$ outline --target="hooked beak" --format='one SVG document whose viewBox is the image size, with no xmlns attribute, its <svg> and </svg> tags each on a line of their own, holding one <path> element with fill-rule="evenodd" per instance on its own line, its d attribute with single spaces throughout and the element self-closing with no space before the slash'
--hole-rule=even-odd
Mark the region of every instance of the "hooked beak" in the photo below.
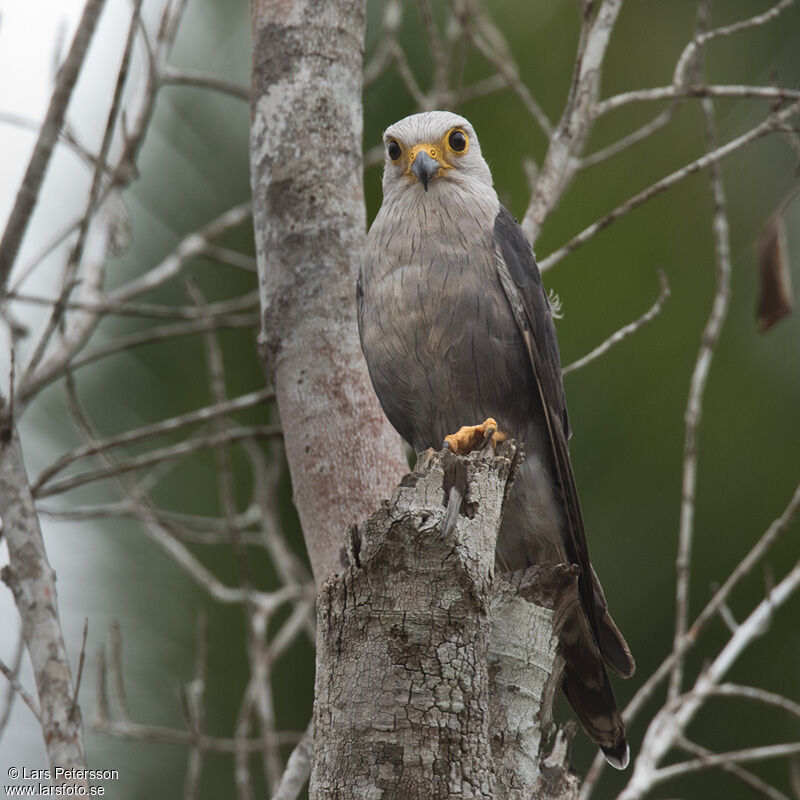
<svg viewBox="0 0 800 800">
<path fill-rule="evenodd" d="M 439 171 L 441 167 L 440 163 L 423 150 L 417 153 L 411 168 L 411 172 L 423 185 L 425 191 L 427 191 L 429 182 Z"/>
</svg>

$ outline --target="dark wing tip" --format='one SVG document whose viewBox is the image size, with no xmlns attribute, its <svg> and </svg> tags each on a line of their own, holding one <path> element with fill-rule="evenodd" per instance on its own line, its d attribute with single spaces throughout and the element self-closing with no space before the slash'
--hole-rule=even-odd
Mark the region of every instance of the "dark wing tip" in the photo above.
<svg viewBox="0 0 800 800">
<path fill-rule="evenodd" d="M 599 618 L 599 639 L 604 661 L 609 666 L 619 675 L 624 678 L 629 678 L 634 674 L 636 667 L 635 662 L 627 643 L 606 609 L 601 611 Z"/>
<path fill-rule="evenodd" d="M 623 737 L 620 743 L 612 747 L 600 747 L 607 762 L 616 769 L 621 770 L 626 769 L 630 761 L 630 749 L 627 740 Z"/>
</svg>

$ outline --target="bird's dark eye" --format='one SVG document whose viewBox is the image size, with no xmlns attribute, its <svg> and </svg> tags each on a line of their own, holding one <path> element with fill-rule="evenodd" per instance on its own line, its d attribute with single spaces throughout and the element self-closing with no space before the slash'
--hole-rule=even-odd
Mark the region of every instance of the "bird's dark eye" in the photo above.
<svg viewBox="0 0 800 800">
<path fill-rule="evenodd" d="M 394 140 L 390 140 L 387 145 L 387 152 L 390 159 L 395 163 L 401 156 L 402 150 L 398 142 Z"/>
<path fill-rule="evenodd" d="M 448 139 L 448 143 L 451 149 L 456 152 L 464 152 L 467 147 L 467 138 L 464 132 L 458 129 L 451 132 Z"/>
</svg>

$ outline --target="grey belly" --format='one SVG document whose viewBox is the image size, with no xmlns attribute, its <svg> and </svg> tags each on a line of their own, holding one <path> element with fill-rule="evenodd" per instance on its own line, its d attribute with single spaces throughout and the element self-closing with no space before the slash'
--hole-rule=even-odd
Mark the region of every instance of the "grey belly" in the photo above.
<svg viewBox="0 0 800 800">
<path fill-rule="evenodd" d="M 439 279 L 435 272 L 422 273 L 410 267 L 404 275 L 395 273 L 392 285 L 384 285 L 382 302 L 367 302 L 362 317 L 362 339 L 372 381 L 379 399 L 392 425 L 419 452 L 429 447 L 440 448 L 445 436 L 465 425 L 479 424 L 488 417 L 495 417 L 501 430 L 524 443 L 527 456 L 508 501 L 498 543 L 498 554 L 503 566 L 513 570 L 543 561 L 563 561 L 561 538 L 563 512 L 553 489 L 549 443 L 545 439 L 545 423 L 528 355 L 498 280 L 492 275 L 462 278 L 455 286 Z"/>
<path fill-rule="evenodd" d="M 521 438 L 535 415 L 535 389 L 523 342 L 503 295 L 499 297 L 484 286 L 469 287 L 461 285 L 451 293 L 429 292 L 421 285 L 418 291 L 403 291 L 401 302 L 381 304 L 373 318 L 365 320 L 363 333 L 365 353 L 376 392 L 390 421 L 418 452 L 429 447 L 440 447 L 445 436 L 462 426 L 476 424 L 491 416 L 496 418 L 502 429 L 516 438 Z"/>
</svg>

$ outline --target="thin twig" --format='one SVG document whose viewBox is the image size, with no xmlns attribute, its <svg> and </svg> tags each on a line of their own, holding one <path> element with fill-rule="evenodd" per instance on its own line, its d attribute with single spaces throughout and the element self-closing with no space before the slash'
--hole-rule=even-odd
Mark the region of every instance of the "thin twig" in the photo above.
<svg viewBox="0 0 800 800">
<path fill-rule="evenodd" d="M 81 473 L 72 477 L 50 483 L 39 487 L 36 496 L 41 498 L 68 491 L 91 482 L 107 479 L 128 472 L 157 464 L 163 461 L 178 459 L 198 450 L 220 446 L 249 439 L 273 438 L 283 435 L 279 425 L 254 425 L 227 429 L 216 433 L 188 440 L 172 446 L 164 447 L 136 457 L 120 461 L 112 467 L 103 467 Z"/>
<path fill-rule="evenodd" d="M 152 327 L 118 338 L 87 352 L 74 357 L 68 364 L 62 364 L 45 374 L 37 373 L 20 391 L 18 396 L 26 402 L 49 384 L 64 376 L 68 372 L 73 372 L 101 359 L 133 348 L 203 332 L 210 329 L 229 327 L 233 328 L 252 327 L 259 322 L 259 313 L 226 315 Z"/>
<path fill-rule="evenodd" d="M 313 720 L 306 730 L 290 756 L 280 782 L 271 800 L 296 800 L 309 777 L 311 769 L 311 760 L 313 753 Z"/>
<path fill-rule="evenodd" d="M 200 749 L 204 752 L 233 753 L 240 747 L 248 753 L 259 753 L 266 745 L 262 739 L 237 739 L 211 736 L 206 734 L 196 735 L 189 731 L 157 725 L 144 724 L 119 720 L 96 719 L 91 726 L 94 731 L 116 738 L 141 742 L 172 744 Z M 302 734 L 284 731 L 276 735 L 280 744 L 295 744 Z"/>
<path fill-rule="evenodd" d="M 721 765 L 722 769 L 733 775 L 749 787 L 759 792 L 772 800 L 790 800 L 787 796 L 757 776 L 733 762 L 726 762 Z M 703 759 L 715 755 L 712 751 L 688 740 L 684 737 L 679 737 L 678 745 L 691 754 Z"/>
<path fill-rule="evenodd" d="M 661 311 L 663 305 L 670 296 L 670 288 L 665 273 L 659 269 L 658 273 L 661 289 L 658 297 L 651 308 L 635 321 L 621 328 L 586 355 L 563 368 L 562 375 L 566 375 L 583 367 L 603 355 L 612 347 L 637 331 L 657 316 Z"/>
<path fill-rule="evenodd" d="M 369 61 L 365 61 L 363 71 L 363 85 L 365 89 L 372 85 L 386 70 L 391 60 L 391 42 L 396 40 L 402 22 L 403 10 L 402 3 L 397 0 L 389 0 L 385 3 L 381 27 L 381 35 L 376 48 Z"/>
<path fill-rule="evenodd" d="M 684 731 L 706 701 L 708 696 L 746 649 L 764 633 L 777 611 L 800 587 L 800 560 L 793 568 L 756 607 L 739 626 L 734 634 L 720 652 L 698 677 L 691 691 L 675 698 L 657 713 L 649 725 L 634 765 L 634 770 L 625 789 L 619 796 L 619 800 L 639 800 L 653 785 L 682 772 L 670 772 L 674 767 L 657 768 L 659 764 Z M 749 760 L 736 758 L 729 754 L 723 754 L 719 757 L 724 761 Z M 800 752 L 798 743 L 796 752 Z M 770 756 L 778 754 L 773 751 Z"/>
<path fill-rule="evenodd" d="M 82 680 L 85 661 L 89 621 L 86 617 L 84 622 L 81 647 L 79 657 L 78 668 L 75 683 L 75 688 L 72 701 L 71 716 L 77 713 L 79 709 L 78 704 L 78 699 Z"/>
<path fill-rule="evenodd" d="M 520 78 L 516 64 L 507 55 L 507 48 L 502 35 L 483 8 L 476 4 L 460 0 L 460 2 L 450 2 L 455 17 L 461 25 L 470 42 L 504 79 L 509 88 L 516 93 L 548 140 L 553 138 L 554 127 L 527 87 Z M 503 52 L 498 52 L 492 43 L 500 46 Z"/>
<path fill-rule="evenodd" d="M 186 705 L 188 726 L 191 733 L 198 737 L 202 736 L 205 717 L 204 701 L 207 672 L 208 640 L 207 635 L 207 619 L 205 613 L 201 611 L 198 615 L 196 628 L 195 661 L 195 675 L 193 680 L 184 687 L 183 697 Z M 203 750 L 195 745 L 189 750 L 184 789 L 184 800 L 195 800 L 199 791 L 202 774 Z"/>
<path fill-rule="evenodd" d="M 209 246 L 211 240 L 251 219 L 252 207 L 249 200 L 227 210 L 198 230 L 185 236 L 168 257 L 144 274 L 110 293 L 109 299 L 117 302 L 128 301 L 135 296 L 159 287 L 169 279 L 178 275 L 185 264 L 193 258 L 204 254 Z"/>
<path fill-rule="evenodd" d="M 180 540 L 201 544 L 220 544 L 228 541 L 226 521 L 220 518 L 172 511 L 164 509 L 153 509 L 156 518 L 171 529 Z M 125 517 L 136 517 L 138 510 L 135 504 L 126 500 L 113 503 L 57 508 L 37 505 L 37 510 L 40 514 L 67 521 L 79 521 Z M 260 510 L 253 504 L 236 516 L 236 523 L 245 542 L 251 545 L 265 546 L 261 532 L 250 530 L 260 519 Z"/>
<path fill-rule="evenodd" d="M 800 508 L 800 484 L 798 484 L 785 510 L 767 529 L 747 554 L 737 565 L 728 578 L 701 612 L 687 632 L 686 640 L 694 642 L 702 629 L 718 610 L 721 604 L 725 602 L 737 584 L 747 575 L 766 552 L 788 528 Z"/>
<path fill-rule="evenodd" d="M 16 698 L 18 693 L 13 682 L 9 682 L 6 695 L 3 711 L 0 715 L 0 741 L 1 741 L 11 716 Z M 21 630 L 20 632 L 11 671 L 12 676 L 18 681 L 25 649 L 24 639 Z"/>
<path fill-rule="evenodd" d="M 788 743 L 749 748 L 717 754 L 713 753 L 693 760 L 680 763 L 661 768 L 655 772 L 655 781 L 659 783 L 674 778 L 705 769 L 732 764 L 745 763 L 783 757 L 800 754 L 800 742 Z"/>
<path fill-rule="evenodd" d="M 18 668 L 15 663 L 14 669 L 8 667 L 2 659 L 0 659 L 0 670 L 9 683 L 11 691 L 19 695 L 34 715 L 40 724 L 42 721 L 40 712 L 35 700 L 24 688 L 19 681 L 17 676 Z M 10 701 L 7 706 L 9 715 L 11 706 Z"/>
<path fill-rule="evenodd" d="M 58 302 L 53 304 L 51 315 L 28 363 L 23 378 L 23 386 L 35 372 L 46 351 L 52 336 L 58 326 L 63 324 L 66 302 L 77 283 L 75 279 L 89 244 L 90 229 L 99 223 L 95 215 L 102 201 L 116 204 L 116 194 L 112 191 L 101 198 L 107 161 L 122 102 L 123 91 L 128 78 L 136 32 L 139 22 L 142 0 L 134 0 L 131 19 L 100 148 L 94 169 L 85 211 L 78 230 L 78 235 L 67 260 L 62 280 L 62 291 Z M 99 292 L 104 282 L 104 263 L 107 251 L 111 246 L 114 237 L 104 234 L 104 244 L 99 253 L 90 253 L 88 259 L 96 261 L 84 269 L 89 290 Z M 96 320 L 90 315 L 83 315 L 68 338 L 69 344 L 62 348 L 64 361 L 68 360 L 71 352 L 80 347 L 96 324 Z M 100 227 L 113 229 L 117 222 L 113 215 L 108 215 L 99 221 Z"/>
<path fill-rule="evenodd" d="M 217 465 L 218 493 L 235 559 L 240 582 L 246 594 L 244 607 L 248 626 L 247 647 L 252 677 L 256 688 L 255 705 L 259 719 L 261 736 L 266 742 L 262 757 L 268 788 L 276 785 L 281 771 L 280 755 L 275 734 L 275 718 L 273 706 L 269 654 L 265 647 L 268 616 L 250 600 L 254 585 L 246 552 L 236 522 L 236 511 L 233 468 L 228 448 L 216 448 L 214 453 Z M 225 373 L 222 354 L 217 337 L 211 331 L 204 335 L 207 368 L 214 401 L 218 404 L 226 401 Z M 205 299 L 197 288 L 189 284 L 189 291 L 196 304 L 202 309 Z M 218 417 L 211 423 L 220 434 L 225 431 L 224 420 Z"/>
<path fill-rule="evenodd" d="M 34 484 L 32 489 L 35 494 L 54 476 L 74 462 L 105 451 L 143 441 L 170 433 L 186 426 L 215 419 L 274 399 L 274 389 L 262 389 L 240 397 L 160 421 L 156 423 L 127 431 L 121 434 L 92 442 L 63 455 L 55 462 L 41 472 Z"/>
<path fill-rule="evenodd" d="M 583 158 L 578 166 L 581 170 L 595 165 L 622 152 L 646 139 L 665 126 L 672 120 L 682 105 L 677 101 L 673 101 L 668 107 L 661 112 L 652 120 L 626 136 L 599 150 Z"/>
<path fill-rule="evenodd" d="M 38 198 L 65 115 L 74 88 L 100 15 L 106 0 L 87 0 L 67 57 L 59 70 L 57 80 L 43 124 L 29 161 L 28 166 L 0 242 L 0 290 L 4 290 Z"/>
<path fill-rule="evenodd" d="M 295 606 L 291 614 L 272 637 L 268 648 L 267 655 L 271 663 L 279 659 L 300 633 L 309 623 L 314 624 L 315 600 L 304 601 L 300 600 Z"/>
<path fill-rule="evenodd" d="M 730 683 L 726 683 L 712 688 L 708 693 L 713 696 L 739 697 L 749 699 L 784 710 L 796 717 L 800 718 L 800 703 L 795 702 L 784 696 L 755 687 L 745 686 Z"/>
<path fill-rule="evenodd" d="M 17 293 L 21 287 L 30 275 L 41 263 L 48 256 L 69 239 L 78 229 L 81 222 L 81 217 L 73 220 L 64 227 L 33 256 L 28 263 L 18 269 L 15 275 L 15 279 L 12 283 L 9 291 L 6 296 L 10 297 Z"/>
<path fill-rule="evenodd" d="M 162 81 L 168 85 L 180 85 L 212 90 L 242 100 L 249 101 L 249 88 L 220 77 L 209 75 L 193 70 L 176 68 L 168 65 L 161 72 Z"/>
<path fill-rule="evenodd" d="M 542 272 L 547 271 L 569 254 L 621 217 L 690 176 L 699 172 L 720 161 L 745 146 L 762 137 L 779 130 L 784 123 L 800 110 L 800 103 L 795 103 L 790 106 L 769 116 L 769 118 L 746 133 L 677 170 L 638 193 L 586 228 L 557 250 L 541 261 L 539 265 Z"/>
<path fill-rule="evenodd" d="M 109 666 L 111 671 L 112 695 L 115 703 L 117 715 L 125 721 L 130 720 L 130 714 L 124 680 L 122 649 L 122 632 L 118 621 L 114 620 L 110 626 Z"/>
<path fill-rule="evenodd" d="M 637 691 L 623 711 L 623 715 L 628 724 L 634 721 L 661 684 L 669 675 L 679 653 L 685 653 L 696 644 L 700 634 L 707 624 L 718 612 L 719 607 L 730 595 L 733 590 L 752 569 L 769 549 L 787 529 L 800 509 L 800 484 L 798 484 L 793 495 L 782 514 L 771 524 L 748 553 L 739 563 L 725 582 L 706 605 L 684 636 L 677 652 L 673 650 Z M 580 800 L 588 800 L 607 763 L 599 752 L 586 774 L 581 787 Z M 712 690 L 707 686 L 707 692 Z"/>
<path fill-rule="evenodd" d="M 594 113 L 597 118 L 628 104 L 692 98 L 743 98 L 762 99 L 783 102 L 800 100 L 800 91 L 782 87 L 735 85 L 690 85 L 678 87 L 671 85 L 631 91 L 619 94 L 598 103 L 595 107 Z"/>
<path fill-rule="evenodd" d="M 235 744 L 233 757 L 234 763 L 234 780 L 236 785 L 238 800 L 253 800 L 254 795 L 249 765 L 249 752 L 245 744 L 249 735 L 254 704 L 254 693 L 251 679 L 245 691 L 237 715 L 234 732 L 234 740 Z"/>
<path fill-rule="evenodd" d="M 207 312 L 201 313 L 195 306 L 179 306 L 118 301 L 100 301 L 94 302 L 78 300 L 67 300 L 63 302 L 59 299 L 21 293 L 9 293 L 5 299 L 37 305 L 52 306 L 60 301 L 66 310 L 74 310 L 87 311 L 98 314 L 109 314 L 148 318 L 194 320 L 245 310 L 252 307 L 258 300 L 258 294 L 256 289 L 239 297 L 208 304 Z"/>
<path fill-rule="evenodd" d="M 669 699 L 675 698 L 681 690 L 684 660 L 678 648 L 688 626 L 688 604 L 691 550 L 693 541 L 697 472 L 697 444 L 703 408 L 703 400 L 712 360 L 729 309 L 731 290 L 731 261 L 729 228 L 726 198 L 719 163 L 710 164 L 709 172 L 713 201 L 713 217 L 712 226 L 715 254 L 715 294 L 710 314 L 704 328 L 690 384 L 690 389 L 684 417 L 685 426 L 678 552 L 676 562 L 676 604 L 674 650 L 679 653 L 671 672 L 668 694 Z M 709 98 L 701 102 L 704 117 L 707 153 L 717 150 L 718 146 L 713 104 Z M 705 6 L 700 4 L 701 13 Z"/>
<path fill-rule="evenodd" d="M 696 54 L 702 50 L 706 44 L 716 39 L 725 37 L 763 25 L 773 20 L 792 5 L 794 0 L 780 0 L 777 4 L 765 12 L 729 25 L 711 30 L 704 30 L 697 33 L 684 49 L 677 61 L 673 76 L 673 85 L 679 86 L 683 84 L 689 71 L 689 67 L 695 60 Z"/>
<path fill-rule="evenodd" d="M 718 612 L 720 617 L 731 633 L 735 633 L 738 626 L 732 611 L 726 603 L 722 603 L 719 608 Z"/>
<path fill-rule="evenodd" d="M 430 92 L 433 108 L 442 108 L 442 99 L 446 96 L 448 89 L 449 53 L 441 38 L 430 0 L 417 0 L 417 6 L 426 34 L 428 49 L 431 55 L 433 63 L 433 71 L 432 88 Z"/>
<path fill-rule="evenodd" d="M 40 131 L 41 125 L 40 120 L 29 118 L 12 112 L 0 111 L 0 124 L 5 124 L 36 132 Z M 81 161 L 89 166 L 94 166 L 96 157 L 86 148 L 68 131 L 62 129 L 59 134 L 60 139 L 78 156 Z"/>
</svg>

